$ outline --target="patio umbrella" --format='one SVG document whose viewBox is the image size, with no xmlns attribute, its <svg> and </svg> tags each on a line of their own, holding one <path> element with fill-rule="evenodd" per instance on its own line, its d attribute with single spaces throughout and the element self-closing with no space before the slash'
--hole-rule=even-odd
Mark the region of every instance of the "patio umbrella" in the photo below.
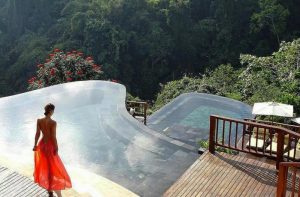
<svg viewBox="0 0 300 197">
<path fill-rule="evenodd" d="M 252 114 L 259 115 L 265 115 L 276 116 L 289 117 L 293 117 L 293 107 L 294 106 L 285 104 L 273 102 L 263 102 L 259 103 L 255 103 L 252 110 Z"/>
<path fill-rule="evenodd" d="M 300 124 L 300 117 L 296 118 L 290 120 L 296 123 L 299 124 Z"/>
</svg>

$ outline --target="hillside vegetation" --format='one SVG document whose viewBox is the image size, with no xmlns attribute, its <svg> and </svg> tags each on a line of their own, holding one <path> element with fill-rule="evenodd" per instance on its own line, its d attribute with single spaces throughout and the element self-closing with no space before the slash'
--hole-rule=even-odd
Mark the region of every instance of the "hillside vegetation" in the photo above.
<svg viewBox="0 0 300 197">
<path fill-rule="evenodd" d="M 294 111 L 300 116 L 300 38 L 291 42 L 282 42 L 280 49 L 269 56 L 261 57 L 250 55 L 240 55 L 240 62 L 245 67 L 236 70 L 229 64 L 220 66 L 216 69 L 200 77 L 183 77 L 182 79 L 169 82 L 162 89 L 158 96 L 154 106 L 155 111 L 176 97 L 183 93 L 192 92 L 201 92 L 214 94 L 224 96 L 243 101 L 252 105 L 254 102 L 275 101 L 294 105 Z"/>
<path fill-rule="evenodd" d="M 240 54 L 251 54 L 259 56 L 267 56 L 278 49 L 281 41 L 292 41 L 300 36 L 300 1 L 296 0 L 38 0 L 0 0 L 0 97 L 26 91 L 27 81 L 36 73 L 36 65 L 44 62 L 50 52 L 56 47 L 64 51 L 78 50 L 95 58 L 95 62 L 103 63 L 104 78 L 117 79 L 127 86 L 130 93 L 143 99 L 154 99 L 160 88 L 159 84 L 178 79 L 185 75 L 190 76 L 201 76 L 208 70 L 213 70 L 222 64 L 231 66 L 228 72 L 236 73 L 244 66 L 249 67 L 248 74 L 253 72 L 255 61 L 272 61 L 251 56 L 243 56 L 240 60 Z M 247 86 L 241 87 L 247 87 L 242 95 L 230 90 L 230 94 L 250 101 L 263 95 L 257 95 Z M 212 87 L 221 92 L 216 85 L 225 88 L 216 81 L 211 84 L 207 81 L 200 88 Z M 266 86 L 268 91 L 275 90 Z M 273 87 L 273 83 L 265 82 Z M 275 92 L 281 92 L 281 88 Z"/>
</svg>

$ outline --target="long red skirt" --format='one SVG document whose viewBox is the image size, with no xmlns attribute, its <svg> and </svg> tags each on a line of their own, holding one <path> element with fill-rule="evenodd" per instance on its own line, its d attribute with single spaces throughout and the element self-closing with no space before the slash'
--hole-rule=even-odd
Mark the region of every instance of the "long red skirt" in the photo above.
<svg viewBox="0 0 300 197">
<path fill-rule="evenodd" d="M 54 144 L 50 139 L 46 144 L 42 139 L 38 144 L 36 151 L 34 153 L 35 168 L 34 169 L 34 179 L 35 183 L 39 184 L 39 185 L 47 190 L 61 190 L 73 187 L 69 176 L 58 154 L 54 154 Z"/>
</svg>

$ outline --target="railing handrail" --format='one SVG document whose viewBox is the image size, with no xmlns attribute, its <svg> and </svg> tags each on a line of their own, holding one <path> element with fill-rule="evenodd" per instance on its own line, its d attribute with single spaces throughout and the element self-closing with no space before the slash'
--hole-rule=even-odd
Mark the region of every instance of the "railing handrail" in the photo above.
<svg viewBox="0 0 300 197">
<path fill-rule="evenodd" d="M 280 166 L 295 167 L 300 167 L 300 162 L 280 162 L 279 166 L 280 164 Z"/>
<path fill-rule="evenodd" d="M 244 120 L 242 120 L 231 118 L 226 117 L 217 115 L 211 115 L 211 117 L 216 117 L 214 118 L 222 119 L 228 121 L 235 122 L 243 124 L 253 125 L 254 126 L 258 126 L 264 128 L 269 128 L 283 131 L 284 132 L 286 133 L 284 134 L 289 134 L 300 138 L 300 134 L 286 128 L 272 125 L 264 124 L 255 122 L 251 122 Z"/>
<path fill-rule="evenodd" d="M 125 102 L 130 103 L 143 104 L 147 104 L 147 102 L 141 101 L 127 101 Z"/>
<path fill-rule="evenodd" d="M 214 154 L 215 152 L 215 147 L 217 146 L 237 151 L 245 152 L 276 159 L 276 168 L 279 169 L 279 163 L 284 161 L 285 148 L 289 148 L 294 150 L 294 153 L 288 152 L 287 156 L 293 161 L 296 157 L 295 153 L 296 151 L 296 146 L 293 144 L 297 143 L 300 138 L 300 134 L 286 128 L 277 126 L 248 121 L 225 117 L 217 115 L 210 115 L 210 126 L 209 147 L 209 151 Z M 237 134 L 239 129 L 237 125 L 241 125 L 243 128 L 243 133 L 241 141 L 241 146 L 237 146 L 238 136 Z M 263 129 L 263 139 L 263 143 L 262 147 L 258 145 L 259 128 Z M 276 135 L 277 140 L 275 149 L 273 149 L 273 137 Z M 232 133 L 236 134 L 235 135 L 232 142 Z M 268 151 L 265 150 L 267 146 L 270 147 Z M 232 125 L 235 124 L 235 126 L 232 132 Z M 225 122 L 229 127 L 225 128 Z M 225 143 L 225 137 L 229 139 Z M 256 127 L 257 131 L 252 130 Z M 226 131 L 228 134 L 225 133 L 225 129 Z M 293 155 L 292 158 L 289 156 Z M 223 128 L 220 130 L 218 129 Z"/>
<path fill-rule="evenodd" d="M 246 118 L 243 120 L 250 121 L 264 123 L 270 123 L 272 125 L 277 125 L 284 126 L 292 128 L 296 128 L 299 129 L 300 132 L 300 126 L 287 124 L 283 123 L 269 121 L 263 120 L 254 119 Z"/>
</svg>

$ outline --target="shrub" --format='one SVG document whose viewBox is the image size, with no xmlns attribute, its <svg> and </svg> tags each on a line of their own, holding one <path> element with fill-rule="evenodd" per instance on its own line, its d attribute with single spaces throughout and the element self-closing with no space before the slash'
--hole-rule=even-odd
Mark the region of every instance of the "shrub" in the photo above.
<svg viewBox="0 0 300 197">
<path fill-rule="evenodd" d="M 58 49 L 54 49 L 53 53 L 49 54 L 49 58 L 43 63 L 37 65 L 38 70 L 36 72 L 36 76 L 35 76 L 28 80 L 28 90 L 32 90 L 41 88 L 57 84 L 69 82 L 74 81 L 88 80 L 92 80 L 101 79 L 103 73 L 101 70 L 101 65 L 95 64 L 93 58 L 89 56 L 85 58 L 83 52 L 74 51 L 65 53 Z"/>
</svg>

